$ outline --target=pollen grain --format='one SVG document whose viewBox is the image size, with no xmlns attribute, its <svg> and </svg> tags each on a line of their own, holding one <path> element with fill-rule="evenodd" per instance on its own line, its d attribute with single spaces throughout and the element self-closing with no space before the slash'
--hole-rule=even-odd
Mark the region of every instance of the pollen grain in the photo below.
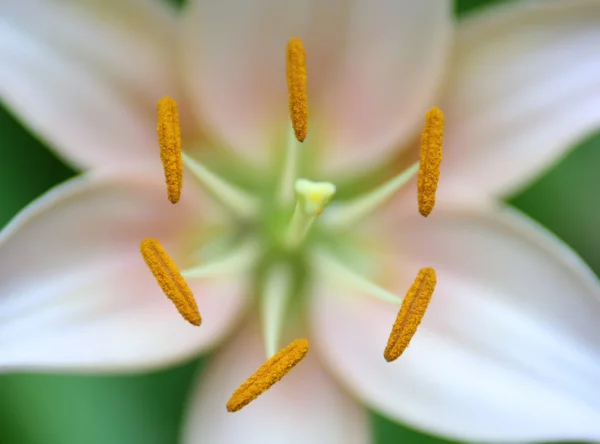
<svg viewBox="0 0 600 444">
<path fill-rule="evenodd" d="M 296 138 L 299 142 L 303 142 L 307 136 L 308 126 L 307 76 L 306 55 L 303 45 L 302 40 L 298 38 L 291 38 L 287 46 L 286 57 L 286 68 L 289 98 L 290 115 Z"/>
<path fill-rule="evenodd" d="M 440 175 L 440 166 L 442 159 L 442 149 L 444 126 L 444 116 L 442 112 L 439 108 L 432 108 L 426 115 L 426 120 L 421 137 L 420 160 L 418 176 L 418 200 L 419 212 L 424 216 L 428 216 L 434 208 L 436 197 L 436 192 Z"/>
<path fill-rule="evenodd" d="M 199 326 L 202 320 L 194 297 L 191 291 L 174 262 L 167 254 L 158 240 L 148 238 L 141 241 L 141 253 L 157 282 L 165 294 L 173 303 L 183 318 L 193 325 Z"/>
<path fill-rule="evenodd" d="M 182 187 L 183 165 L 181 150 L 181 136 L 178 113 L 177 103 L 171 97 L 164 97 L 158 101 L 157 109 L 158 115 L 157 131 L 160 149 L 160 155 L 163 165 L 167 188 L 168 199 L 173 203 L 179 202 Z"/>
<path fill-rule="evenodd" d="M 419 272 L 414 282 L 408 291 L 403 302 L 391 331 L 384 353 L 384 358 L 389 362 L 396 360 L 405 350 L 408 346 L 418 327 L 424 315 L 430 301 L 436 285 L 436 271 L 432 268 L 423 268 Z"/>
<path fill-rule="evenodd" d="M 270 388 L 274 384 L 280 380 L 297 364 L 305 357 L 308 351 L 309 345 L 307 339 L 296 339 L 268 360 L 247 380 L 235 391 L 226 405 L 228 412 L 236 412 L 248 404 Z"/>
</svg>

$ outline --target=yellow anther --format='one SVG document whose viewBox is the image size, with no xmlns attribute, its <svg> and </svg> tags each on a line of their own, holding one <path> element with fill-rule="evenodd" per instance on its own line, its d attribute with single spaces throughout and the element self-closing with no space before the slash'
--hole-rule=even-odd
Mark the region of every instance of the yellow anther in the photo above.
<svg viewBox="0 0 600 444">
<path fill-rule="evenodd" d="M 166 253 L 158 240 L 148 238 L 141 241 L 141 253 L 144 259 L 166 296 L 172 301 L 183 318 L 195 326 L 201 325 L 201 317 L 196 302 L 192 293 L 172 259 Z"/>
<path fill-rule="evenodd" d="M 157 130 L 159 142 L 161 160 L 163 164 L 166 181 L 168 195 L 168 199 L 173 203 L 177 203 L 180 197 L 182 185 L 183 165 L 181 151 L 181 138 L 179 121 L 177 104 L 171 97 L 164 97 L 158 101 L 158 119 Z"/>
<path fill-rule="evenodd" d="M 426 115 L 426 121 L 421 137 L 420 160 L 420 165 L 418 175 L 418 198 L 419 212 L 424 216 L 428 216 L 431 212 L 435 204 L 437 187 L 440 175 L 440 166 L 442 159 L 442 148 L 444 125 L 444 116 L 442 112 L 439 108 L 432 108 Z"/>
<path fill-rule="evenodd" d="M 432 268 L 423 268 L 419 272 L 414 282 L 407 293 L 398 314 L 387 343 L 384 353 L 384 358 L 389 362 L 396 360 L 404 351 L 408 346 L 418 327 L 424 315 L 430 301 L 436 285 L 436 271 Z"/>
<path fill-rule="evenodd" d="M 303 45 L 302 40 L 298 38 L 291 38 L 287 46 L 286 68 L 289 96 L 290 117 L 297 141 L 303 142 L 307 135 L 308 127 L 308 114 L 307 91 L 306 87 L 307 83 L 306 55 Z"/>
<path fill-rule="evenodd" d="M 235 412 L 241 409 L 267 390 L 284 376 L 297 364 L 305 357 L 308 351 L 309 345 L 307 339 L 296 339 L 268 360 L 245 382 L 235 391 L 226 405 L 228 412 Z"/>
</svg>

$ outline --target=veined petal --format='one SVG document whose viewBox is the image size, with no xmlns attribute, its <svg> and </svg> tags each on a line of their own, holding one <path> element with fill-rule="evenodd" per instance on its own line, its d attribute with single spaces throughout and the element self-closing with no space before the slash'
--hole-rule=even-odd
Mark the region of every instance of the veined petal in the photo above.
<svg viewBox="0 0 600 444">
<path fill-rule="evenodd" d="M 392 233 L 401 233 L 396 243 L 399 253 L 370 258 L 388 272 L 379 279 L 386 288 L 401 294 L 406 291 L 420 266 L 432 266 L 437 272 L 437 284 L 428 310 L 410 346 L 394 364 L 385 363 L 382 353 L 398 308 L 358 294 L 344 294 L 337 289 L 321 290 L 313 299 L 313 318 L 318 348 L 333 371 L 367 403 L 387 416 L 433 433 L 473 442 L 508 442 L 600 439 L 600 402 L 598 396 L 600 381 L 600 331 L 597 321 L 600 315 L 600 286 L 585 265 L 565 246 L 542 229 L 515 212 L 496 209 L 446 212 L 438 208 L 426 223 L 415 218 L 396 223 Z"/>
<path fill-rule="evenodd" d="M 451 77 L 447 85 L 447 95 L 442 105 L 447 118 L 442 193 L 470 192 L 480 194 L 505 195 L 516 192 L 583 138 L 600 126 L 600 60 L 597 56 L 597 49 L 600 44 L 600 3 L 592 0 L 551 0 L 540 2 L 514 2 L 474 14 L 459 24 Z"/>
<path fill-rule="evenodd" d="M 25 2 L 18 0 L 6 0 L 0 7 L 0 97 L 31 129 L 43 138 L 65 159 L 80 167 L 94 167 L 152 156 L 156 141 L 156 101 L 164 95 L 178 95 L 175 73 L 176 14 L 161 2 L 140 0 L 32 0 Z"/>
<path fill-rule="evenodd" d="M 135 370 L 155 368 L 188 358 L 216 342 L 240 314 L 245 296 L 242 278 L 225 280 L 187 281 L 196 296 L 204 321 L 200 328 L 194 328 L 182 319 L 158 286 L 139 253 L 140 241 L 147 237 L 159 238 L 176 262 L 184 265 L 189 253 L 190 223 L 199 228 L 198 194 L 190 197 L 191 185 L 176 207 L 166 200 L 161 176 L 155 181 L 147 179 L 147 173 L 98 172 L 77 178 L 51 191 L 24 209 L 0 235 L 0 370 Z M 202 219 L 206 219 L 207 207 L 202 207 Z"/>
<path fill-rule="evenodd" d="M 370 442 L 368 415 L 364 409 L 350 397 L 339 390 L 324 372 L 318 362 L 316 354 L 310 352 L 292 371 L 273 387 L 243 409 L 235 413 L 227 413 L 225 404 L 235 389 L 259 367 L 265 359 L 263 346 L 257 326 L 248 327 L 220 352 L 199 379 L 188 408 L 184 425 L 183 442 L 187 444 L 222 443 L 302 444 L 306 443 L 325 444 L 366 444 Z"/>
<path fill-rule="evenodd" d="M 288 128 L 289 118 L 285 65 L 285 48 L 290 37 L 303 39 L 307 61 L 309 130 L 305 145 L 317 140 L 324 149 L 324 161 L 341 168 L 349 163 L 362 166 L 382 152 L 394 146 L 402 135 L 405 139 L 421 123 L 422 114 L 432 101 L 435 88 L 441 77 L 446 46 L 450 41 L 450 2 L 431 0 L 418 2 L 381 0 L 351 2 L 347 0 L 312 0 L 300 2 L 285 0 L 228 0 L 216 2 L 191 0 L 186 18 L 184 47 L 185 79 L 193 94 L 195 109 L 224 141 L 253 161 L 273 143 L 275 136 Z"/>
</svg>

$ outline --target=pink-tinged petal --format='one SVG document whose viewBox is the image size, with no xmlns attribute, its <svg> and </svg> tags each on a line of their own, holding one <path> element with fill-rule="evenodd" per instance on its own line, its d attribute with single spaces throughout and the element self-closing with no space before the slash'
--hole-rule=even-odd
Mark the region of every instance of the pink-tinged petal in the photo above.
<svg viewBox="0 0 600 444">
<path fill-rule="evenodd" d="M 27 0 L 6 0 L 0 7 L 0 97 L 27 125 L 68 161 L 79 167 L 94 167 L 108 165 L 152 155 L 151 148 L 156 146 L 156 101 L 164 95 L 178 96 L 174 47 L 177 41 L 177 23 L 175 12 L 161 2 L 140 0 Z"/>
<path fill-rule="evenodd" d="M 235 337 L 232 343 L 219 353 L 204 372 L 200 374 L 197 386 L 194 390 L 184 423 L 183 442 L 187 444 L 211 443 L 218 444 L 254 443 L 269 444 L 298 444 L 302 443 L 345 444 L 366 444 L 371 442 L 367 411 L 338 388 L 322 369 L 313 350 L 287 375 L 269 390 L 238 412 L 228 414 L 225 405 L 231 395 L 265 360 L 264 347 L 256 326 L 250 326 Z"/>
<path fill-rule="evenodd" d="M 209 207 L 198 205 L 199 194 L 186 182 L 180 204 L 173 205 L 167 201 L 163 180 L 148 180 L 148 173 L 112 172 L 87 174 L 54 189 L 22 211 L 0 235 L 0 370 L 32 370 L 123 371 L 155 368 L 186 359 L 209 347 L 225 334 L 241 313 L 246 296 L 243 279 L 188 281 L 203 317 L 203 324 L 197 329 L 184 321 L 157 285 L 140 254 L 140 241 L 147 237 L 158 238 L 179 265 L 184 264 L 192 252 L 190 229 L 201 230 L 200 217 L 204 220 Z"/>
<path fill-rule="evenodd" d="M 459 24 L 452 71 L 443 105 L 446 116 L 445 150 L 442 193 L 460 193 L 506 195 L 520 190 L 574 145 L 600 126 L 600 60 L 596 54 L 600 42 L 600 3 L 593 0 L 550 0 L 542 2 L 516 2 L 474 14 Z"/>
<path fill-rule="evenodd" d="M 339 171 L 347 168 L 362 169 L 370 165 L 380 163 L 394 151 L 411 139 L 422 126 L 427 109 L 437 104 L 435 100 L 443 77 L 452 39 L 452 2 L 441 0 L 412 1 L 408 0 L 363 0 L 355 3 L 348 16 L 346 46 L 334 79 L 326 90 L 325 95 L 318 105 L 323 105 L 323 110 L 317 109 L 316 113 L 322 113 L 323 122 L 319 122 L 325 144 L 323 151 L 325 166 Z"/>
<path fill-rule="evenodd" d="M 440 80 L 446 47 L 450 41 L 450 2 L 433 0 L 418 2 L 383 0 L 350 2 L 346 0 L 314 0 L 299 2 L 285 0 L 215 1 L 191 0 L 186 17 L 184 47 L 185 81 L 192 92 L 196 112 L 219 137 L 248 158 L 257 161 L 281 134 L 290 129 L 285 63 L 286 44 L 292 36 L 302 38 L 307 53 L 309 126 L 306 149 L 318 149 L 328 164 L 340 168 L 350 163 L 362 166 L 384 151 L 395 146 L 401 136 L 406 138 L 422 119 L 422 112 L 432 104 L 435 87 Z"/>
<path fill-rule="evenodd" d="M 326 288 L 314 295 L 312 310 L 319 348 L 332 370 L 368 404 L 391 418 L 439 435 L 475 442 L 508 442 L 600 439 L 600 327 L 600 286 L 589 270 L 568 248 L 542 229 L 514 211 L 490 210 L 438 211 L 426 220 L 419 218 L 396 222 L 393 241 L 398 252 L 372 258 L 385 273 L 377 280 L 395 293 L 404 294 L 420 268 L 431 266 L 437 270 L 437 286 L 425 317 L 409 347 L 397 361 L 388 364 L 382 354 L 399 307 L 377 301 L 356 291 Z"/>
<path fill-rule="evenodd" d="M 185 16 L 183 45 L 184 80 L 192 95 L 193 104 L 200 120 L 233 149 L 252 160 L 264 161 L 264 156 L 276 137 L 291 129 L 286 78 L 286 47 L 291 37 L 301 37 L 307 52 L 309 108 L 314 99 L 323 89 L 327 74 L 332 71 L 336 57 L 340 52 L 343 39 L 339 29 L 343 27 L 349 6 L 347 0 L 313 0 L 298 2 L 283 0 L 227 0 L 215 2 L 199 0 L 190 0 Z"/>
</svg>

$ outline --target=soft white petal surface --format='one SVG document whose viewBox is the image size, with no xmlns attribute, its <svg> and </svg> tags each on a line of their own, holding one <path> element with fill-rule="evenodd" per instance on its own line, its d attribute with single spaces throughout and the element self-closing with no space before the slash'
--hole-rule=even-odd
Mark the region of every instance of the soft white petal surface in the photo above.
<svg viewBox="0 0 600 444">
<path fill-rule="evenodd" d="M 385 415 L 436 434 L 476 442 L 513 442 L 557 440 L 600 440 L 600 327 L 600 287 L 591 273 L 567 247 L 519 214 L 501 210 L 444 212 L 437 209 L 431 217 L 395 221 L 393 242 L 396 253 L 372 258 L 382 272 L 375 280 L 401 295 L 406 292 L 420 268 L 430 266 L 437 270 L 438 283 L 429 308 L 410 346 L 397 361 L 387 364 L 382 355 L 399 307 L 370 298 L 351 289 L 323 288 L 314 295 L 312 314 L 319 348 L 332 370 L 368 404 Z"/>
<path fill-rule="evenodd" d="M 152 181 L 147 179 L 148 174 L 103 173 L 82 176 L 54 189 L 27 207 L 0 235 L 0 370 L 25 369 L 95 371 L 148 369 L 162 366 L 188 358 L 216 342 L 240 314 L 245 298 L 242 278 L 223 280 L 189 281 L 204 320 L 198 329 L 185 322 L 160 289 L 140 255 L 139 248 L 141 240 L 147 237 L 158 238 L 175 261 L 182 267 L 191 253 L 190 229 L 201 229 L 200 214 L 205 217 L 207 206 L 198 207 L 199 199 L 192 186 L 186 183 L 180 204 L 169 204 L 162 180 Z"/>
<path fill-rule="evenodd" d="M 65 159 L 80 167 L 96 167 L 152 155 L 152 148 L 156 146 L 156 101 L 164 95 L 178 96 L 175 67 L 177 22 L 174 11 L 163 2 L 142 0 L 4 0 L 0 6 L 0 98 L 35 132 L 43 138 Z"/>
<path fill-rule="evenodd" d="M 227 413 L 225 405 L 231 395 L 265 360 L 264 347 L 256 326 L 252 326 L 239 333 L 230 344 L 217 355 L 200 376 L 185 418 L 184 443 L 189 444 L 213 443 L 218 444 L 303 444 L 307 443 L 324 444 L 366 444 L 371 443 L 367 411 L 339 389 L 320 367 L 315 350 L 309 350 L 307 357 L 279 382 L 253 402 L 236 413 Z"/>
<path fill-rule="evenodd" d="M 345 47 L 334 77 L 325 90 L 322 98 L 317 98 L 317 102 L 316 117 L 324 120 L 318 122 L 325 144 L 323 150 L 325 165 L 333 167 L 338 171 L 346 168 L 361 169 L 383 161 L 382 157 L 397 149 L 409 141 L 423 124 L 425 111 L 434 105 L 440 84 L 445 73 L 445 65 L 452 40 L 452 2 L 441 0 L 381 0 L 375 1 L 363 0 L 354 3 L 348 13 Z"/>
<path fill-rule="evenodd" d="M 290 127 L 285 66 L 285 49 L 290 37 L 302 37 L 307 54 L 309 112 L 309 135 L 304 144 L 308 150 L 315 142 L 327 165 L 341 168 L 350 165 L 363 167 L 384 151 L 411 135 L 410 130 L 421 124 L 422 114 L 432 103 L 436 87 L 440 81 L 451 29 L 450 2 L 435 0 L 420 1 L 372 0 L 312 0 L 300 2 L 287 0 L 229 0 L 214 2 L 191 0 L 186 16 L 184 76 L 193 94 L 196 110 L 221 138 L 252 160 L 256 160 L 257 153 L 272 145 L 277 135 L 284 133 Z"/>
<path fill-rule="evenodd" d="M 443 102 L 447 125 L 442 192 L 505 195 L 519 190 L 573 146 L 600 126 L 600 59 L 596 50 L 600 45 L 600 2 L 593 0 L 551 0 L 533 2 L 514 2 L 473 15 L 459 23 L 451 75 L 447 85 L 447 95 Z"/>
</svg>

